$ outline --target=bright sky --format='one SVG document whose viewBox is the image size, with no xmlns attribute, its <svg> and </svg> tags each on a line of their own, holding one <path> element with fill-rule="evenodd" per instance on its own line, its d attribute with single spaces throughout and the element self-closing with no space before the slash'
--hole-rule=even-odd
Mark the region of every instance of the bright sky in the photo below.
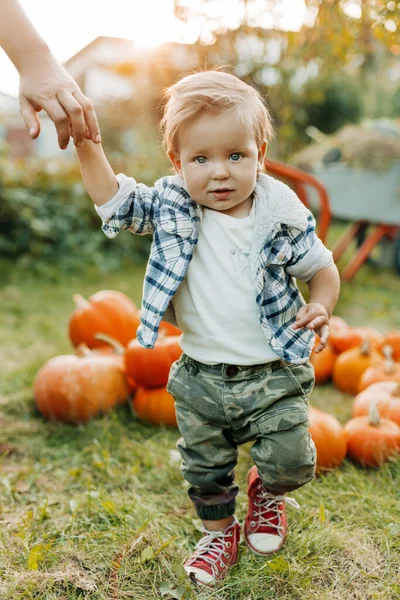
<svg viewBox="0 0 400 600">
<path fill-rule="evenodd" d="M 184 41 L 188 43 L 196 39 L 199 28 L 198 22 L 189 23 L 187 27 L 173 16 L 173 0 L 111 0 L 111 2 L 101 2 L 97 0 L 70 0 L 63 2 L 52 0 L 20 0 L 27 14 L 42 37 L 46 40 L 56 57 L 61 61 L 66 60 L 99 35 L 132 39 L 142 46 L 153 46 L 166 41 Z M 280 15 L 280 26 L 285 29 L 299 29 L 305 16 L 304 0 L 281 0 Z M 17 96 L 18 84 L 18 76 L 14 67 L 4 52 L 0 48 L 0 91 Z M 234 27 L 240 19 L 240 0 L 221 0 L 213 3 L 219 13 L 224 15 L 224 24 Z M 200 4 L 199 0 L 186 0 L 186 4 L 195 7 Z M 260 6 L 264 4 L 263 0 L 253 0 L 253 10 Z M 262 23 L 258 19 L 257 24 L 261 26 L 272 25 L 266 21 Z M 64 5 L 66 10 L 62 11 Z"/>
</svg>

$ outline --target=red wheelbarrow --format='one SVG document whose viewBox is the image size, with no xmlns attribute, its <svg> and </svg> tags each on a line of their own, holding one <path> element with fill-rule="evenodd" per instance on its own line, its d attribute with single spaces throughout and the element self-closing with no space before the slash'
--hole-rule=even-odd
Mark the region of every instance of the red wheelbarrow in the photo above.
<svg viewBox="0 0 400 600">
<path fill-rule="evenodd" d="M 287 181 L 307 207 L 315 203 L 319 204 L 318 235 L 324 243 L 327 232 L 333 215 L 353 222 L 336 243 L 332 249 L 334 260 L 338 260 L 353 241 L 356 241 L 357 250 L 341 274 L 342 280 L 351 280 L 365 261 L 369 260 L 374 249 L 380 244 L 394 269 L 400 274 L 400 186 L 399 181 L 400 171 L 397 165 L 385 174 L 376 174 L 361 170 L 356 172 L 343 165 L 333 165 L 321 171 L 314 171 L 315 177 L 309 173 L 282 163 L 265 160 L 266 171 Z"/>
</svg>

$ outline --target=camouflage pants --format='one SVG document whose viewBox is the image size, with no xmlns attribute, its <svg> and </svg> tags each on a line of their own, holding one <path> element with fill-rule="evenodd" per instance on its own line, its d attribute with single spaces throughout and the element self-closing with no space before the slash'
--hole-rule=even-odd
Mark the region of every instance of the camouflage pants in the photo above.
<svg viewBox="0 0 400 600">
<path fill-rule="evenodd" d="M 237 446 L 254 440 L 250 453 L 265 486 L 274 493 L 284 493 L 299 488 L 314 478 L 316 454 L 314 445 L 308 432 L 308 396 L 314 386 L 314 374 L 312 364 L 292 365 L 281 360 L 257 366 L 207 365 L 198 362 L 184 355 L 172 365 L 167 390 L 175 397 L 178 426 L 182 436 L 177 445 L 182 458 L 181 472 L 190 484 L 189 494 L 195 505 L 198 516 L 202 519 L 213 520 L 221 519 L 233 514 L 238 487 L 234 483 L 234 470 L 237 460 Z"/>
</svg>

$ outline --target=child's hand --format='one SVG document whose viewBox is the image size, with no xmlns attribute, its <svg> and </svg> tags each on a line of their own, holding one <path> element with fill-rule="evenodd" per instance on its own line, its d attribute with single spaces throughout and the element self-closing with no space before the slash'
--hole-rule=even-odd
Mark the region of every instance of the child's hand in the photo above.
<svg viewBox="0 0 400 600">
<path fill-rule="evenodd" d="M 320 344 L 313 350 L 317 353 L 321 352 L 326 346 L 329 336 L 330 331 L 329 326 L 329 317 L 326 309 L 321 303 L 310 303 L 301 307 L 296 316 L 296 320 L 293 326 L 294 330 L 302 328 L 306 326 L 310 329 L 314 330 L 318 335 L 320 339 Z"/>
</svg>

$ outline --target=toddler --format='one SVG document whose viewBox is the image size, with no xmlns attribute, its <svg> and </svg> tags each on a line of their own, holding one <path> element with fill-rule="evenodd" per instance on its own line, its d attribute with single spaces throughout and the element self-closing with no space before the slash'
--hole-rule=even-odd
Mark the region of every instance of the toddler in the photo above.
<svg viewBox="0 0 400 600">
<path fill-rule="evenodd" d="M 167 389 L 174 397 L 181 438 L 177 444 L 182 457 L 182 474 L 190 485 L 189 495 L 204 526 L 204 535 L 183 567 L 198 584 L 212 585 L 225 577 L 230 566 L 237 562 L 240 525 L 234 514 L 238 488 L 233 482 L 239 444 L 254 441 L 250 451 L 254 464 L 248 475 L 248 510 L 242 531 L 249 550 L 264 557 L 279 550 L 288 531 L 285 504 L 299 505 L 285 494 L 313 480 L 315 468 L 315 448 L 308 431 L 308 399 L 315 380 L 309 358 L 316 332 L 320 338 L 317 352 L 325 347 L 329 333 L 328 323 L 339 294 L 339 278 L 330 253 L 315 234 L 315 220 L 289 187 L 262 172 L 267 143 L 272 134 L 270 118 L 261 96 L 251 87 L 234 76 L 220 71 L 208 71 L 187 75 L 167 90 L 162 128 L 166 150 L 176 173 L 158 180 L 152 189 L 122 174 L 115 176 L 100 146 L 88 140 L 78 150 L 84 184 L 102 219 L 104 234 L 113 239 L 123 228 L 137 234 L 154 235 L 144 281 L 141 320 L 136 337 L 145 348 L 154 348 L 161 319 L 169 320 L 181 329 L 182 357 L 172 366 Z M 309 289 L 309 303 L 305 304 L 294 278 L 307 282 Z"/>
</svg>

